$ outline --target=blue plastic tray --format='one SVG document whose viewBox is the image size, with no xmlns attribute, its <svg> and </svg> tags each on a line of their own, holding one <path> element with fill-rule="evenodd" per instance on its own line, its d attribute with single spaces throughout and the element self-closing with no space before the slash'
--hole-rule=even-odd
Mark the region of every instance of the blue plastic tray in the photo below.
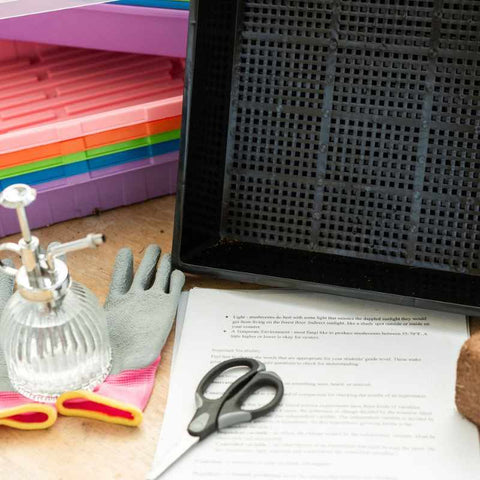
<svg viewBox="0 0 480 480">
<path fill-rule="evenodd" d="M 113 3 L 134 6 L 138 6 L 158 8 L 175 9 L 185 10 L 189 10 L 190 5 L 190 1 L 160 0 L 119 0 Z"/>
<path fill-rule="evenodd" d="M 21 175 L 0 180 L 0 187 L 2 190 L 8 186 L 17 183 L 23 183 L 35 185 L 71 176 L 87 173 L 91 171 L 131 162 L 142 160 L 159 155 L 173 152 L 179 150 L 179 140 L 173 140 L 135 149 L 119 152 L 88 160 L 74 163 Z"/>
</svg>

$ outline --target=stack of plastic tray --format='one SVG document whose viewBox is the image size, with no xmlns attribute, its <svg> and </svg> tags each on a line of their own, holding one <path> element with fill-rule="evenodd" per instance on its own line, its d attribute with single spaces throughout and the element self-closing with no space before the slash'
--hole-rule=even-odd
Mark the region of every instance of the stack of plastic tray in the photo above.
<svg viewBox="0 0 480 480">
<path fill-rule="evenodd" d="M 176 185 L 183 85 L 183 61 L 161 57 L 0 41 L 0 188 L 19 182 L 34 185 L 39 193 L 38 200 L 30 208 L 34 226 L 38 227 L 64 220 L 174 192 Z M 13 212 L 3 209 L 0 213 L 0 236 L 16 232 L 18 228 Z"/>
</svg>

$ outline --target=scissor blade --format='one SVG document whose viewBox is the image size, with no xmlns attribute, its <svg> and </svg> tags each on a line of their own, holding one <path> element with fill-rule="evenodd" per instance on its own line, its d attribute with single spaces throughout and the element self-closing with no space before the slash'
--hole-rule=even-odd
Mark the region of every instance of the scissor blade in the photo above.
<svg viewBox="0 0 480 480">
<path fill-rule="evenodd" d="M 147 480 L 156 480 L 173 464 L 189 450 L 199 441 L 199 437 L 195 437 L 189 434 L 188 431 L 185 431 L 178 443 L 167 452 L 162 459 L 159 465 L 154 468 L 147 476 Z"/>
</svg>

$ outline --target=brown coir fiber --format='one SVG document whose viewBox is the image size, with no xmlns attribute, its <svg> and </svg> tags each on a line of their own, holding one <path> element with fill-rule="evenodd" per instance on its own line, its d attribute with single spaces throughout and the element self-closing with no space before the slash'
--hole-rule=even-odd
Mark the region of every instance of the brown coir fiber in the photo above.
<svg viewBox="0 0 480 480">
<path fill-rule="evenodd" d="M 474 335 L 468 340 L 463 345 L 460 353 L 457 365 L 456 398 L 456 404 L 460 413 L 475 424 L 480 426 L 480 332 Z"/>
</svg>

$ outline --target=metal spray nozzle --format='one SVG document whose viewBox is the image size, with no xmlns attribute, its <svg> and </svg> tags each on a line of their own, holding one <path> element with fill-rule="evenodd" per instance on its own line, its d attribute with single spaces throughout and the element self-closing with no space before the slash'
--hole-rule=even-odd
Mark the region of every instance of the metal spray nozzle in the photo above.
<svg viewBox="0 0 480 480">
<path fill-rule="evenodd" d="M 95 248 L 105 242 L 105 236 L 101 234 L 90 234 L 83 238 L 62 244 L 58 243 L 52 244 L 45 253 L 40 247 L 38 238 L 31 234 L 25 209 L 29 205 L 36 199 L 36 190 L 25 184 L 16 184 L 8 187 L 0 194 L 0 206 L 11 209 L 16 209 L 23 238 L 17 243 L 8 243 L 0 244 L 0 251 L 11 251 L 21 256 L 23 267 L 19 269 L 0 264 L 0 268 L 6 273 L 17 277 L 17 283 L 20 289 L 29 290 L 41 290 L 41 292 L 36 291 L 34 297 L 41 299 L 48 298 L 56 296 L 50 290 L 55 289 L 59 282 L 63 284 L 69 282 L 68 270 L 64 261 L 54 260 L 70 252 L 88 248 Z"/>
</svg>

